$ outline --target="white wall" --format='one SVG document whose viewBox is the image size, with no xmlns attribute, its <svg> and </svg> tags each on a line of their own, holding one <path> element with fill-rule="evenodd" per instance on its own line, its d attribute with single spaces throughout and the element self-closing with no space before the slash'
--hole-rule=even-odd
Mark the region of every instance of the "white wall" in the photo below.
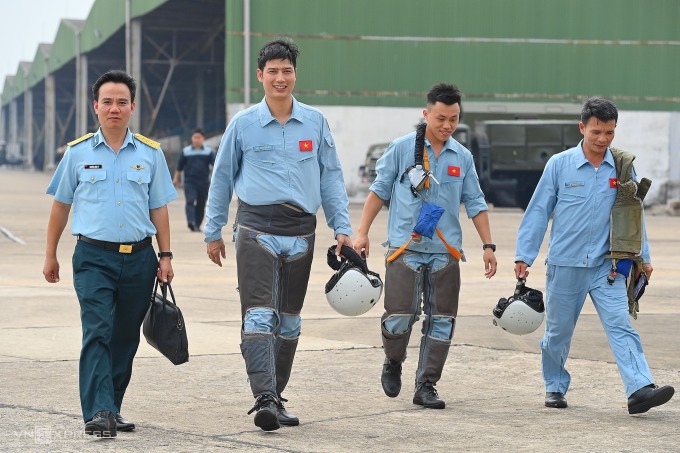
<svg viewBox="0 0 680 453">
<path fill-rule="evenodd" d="M 363 201 L 354 196 L 356 186 L 359 181 L 358 170 L 359 166 L 363 165 L 367 151 L 370 145 L 380 143 L 388 143 L 401 136 L 414 131 L 416 125 L 422 117 L 422 108 L 355 107 L 335 106 L 324 106 L 319 107 L 328 120 L 331 131 L 336 142 L 336 147 L 339 153 L 348 192 L 354 201 Z M 357 195 L 363 198 L 366 193 Z"/>
<path fill-rule="evenodd" d="M 645 201 L 646 205 L 661 203 L 666 203 L 667 187 L 671 178 L 670 164 L 671 160 L 671 113 L 667 112 L 624 111 L 619 113 L 619 119 L 616 130 L 616 135 L 612 146 L 631 152 L 636 155 L 635 168 L 638 177 L 646 177 L 652 180 L 652 185 Z"/>
</svg>

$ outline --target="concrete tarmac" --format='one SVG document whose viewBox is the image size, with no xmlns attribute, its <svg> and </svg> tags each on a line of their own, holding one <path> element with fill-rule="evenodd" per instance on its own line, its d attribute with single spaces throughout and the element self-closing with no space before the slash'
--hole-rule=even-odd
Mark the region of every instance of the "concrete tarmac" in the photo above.
<svg viewBox="0 0 680 453">
<path fill-rule="evenodd" d="M 498 246 L 499 274 L 489 281 L 484 278 L 480 240 L 463 211 L 464 245 L 468 261 L 461 266 L 463 286 L 454 340 L 438 391 L 447 404 L 445 410 L 428 410 L 411 404 L 421 328 L 415 327 L 404 368 L 402 393 L 396 398 L 385 397 L 379 381 L 383 358 L 379 327 L 381 306 L 356 319 L 336 314 L 327 303 L 322 289 L 332 272 L 324 260 L 327 247 L 333 244 L 332 234 L 320 212 L 315 260 L 303 314 L 302 334 L 290 383 L 284 394 L 287 408 L 301 418 L 301 425 L 267 433 L 254 426 L 251 415 L 246 415 L 253 403 L 239 347 L 240 316 L 233 249 L 230 242 L 223 269 L 208 261 L 202 234 L 189 232 L 184 215 L 183 197 L 170 205 L 175 277 L 173 288 L 187 323 L 191 362 L 175 367 L 142 339 L 122 412 L 138 426 L 133 433 L 119 433 L 116 439 L 95 439 L 84 435 L 78 395 L 78 361 L 81 336 L 78 304 L 72 284 L 71 255 L 76 240 L 66 231 L 60 243 L 61 282 L 51 285 L 42 276 L 46 228 L 52 197 L 43 194 L 51 175 L 0 168 L 0 452 L 69 451 L 194 452 L 230 451 L 341 452 L 423 451 L 488 452 L 680 452 L 680 397 L 643 415 L 631 416 L 627 414 L 625 393 L 604 334 L 591 303 L 587 301 L 578 324 L 567 365 L 572 377 L 567 410 L 545 408 L 538 342 L 542 329 L 524 337 L 513 336 L 492 325 L 491 311 L 500 297 L 511 295 L 514 285 L 514 238 L 523 213 L 515 209 L 491 209 L 493 238 Z M 641 303 L 641 312 L 636 322 L 656 383 L 680 386 L 680 305 L 680 273 L 678 269 L 680 218 L 648 215 L 647 224 L 655 271 Z M 372 250 L 368 266 L 384 275 L 382 242 L 386 235 L 386 211 L 382 211 L 371 230 Z M 529 285 L 543 291 L 545 246 L 529 277 Z M 353 227 L 358 225 L 362 206 L 351 205 Z"/>
</svg>

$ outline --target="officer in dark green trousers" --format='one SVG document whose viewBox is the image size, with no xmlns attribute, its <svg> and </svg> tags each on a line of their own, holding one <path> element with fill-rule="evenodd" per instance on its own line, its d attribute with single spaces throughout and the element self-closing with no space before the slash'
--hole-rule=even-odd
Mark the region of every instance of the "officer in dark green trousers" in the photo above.
<svg viewBox="0 0 680 453">
<path fill-rule="evenodd" d="M 74 285 L 79 301 L 82 327 L 82 346 L 79 369 L 80 397 L 86 433 L 102 437 L 115 437 L 118 431 L 132 431 L 136 426 L 120 415 L 123 398 L 131 377 L 133 360 L 140 342 L 140 328 L 149 305 L 155 278 L 167 283 L 173 279 L 170 245 L 170 231 L 167 204 L 178 198 L 169 170 L 159 143 L 129 131 L 128 124 L 135 107 L 136 82 L 126 72 L 114 70 L 105 73 L 93 85 L 94 108 L 100 123 L 100 129 L 70 142 L 46 192 L 54 197 L 48 224 L 46 252 L 43 274 L 49 283 L 59 282 L 58 244 L 67 223 L 72 204 L 74 206 L 70 232 L 78 238 L 72 258 Z M 151 243 L 154 234 L 159 248 L 158 259 Z"/>
</svg>

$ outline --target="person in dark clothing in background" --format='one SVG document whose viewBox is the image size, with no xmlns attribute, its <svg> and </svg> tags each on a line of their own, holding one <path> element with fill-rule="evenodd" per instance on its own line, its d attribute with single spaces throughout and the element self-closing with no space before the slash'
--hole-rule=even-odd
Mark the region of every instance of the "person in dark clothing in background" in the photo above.
<svg viewBox="0 0 680 453">
<path fill-rule="evenodd" d="M 192 231 L 201 232 L 200 226 L 204 218 L 206 201 L 208 194 L 210 173 L 215 160 L 215 154 L 209 146 L 204 145 L 205 137 L 201 129 L 194 129 L 191 139 L 192 144 L 184 148 L 179 158 L 173 181 L 176 188 L 180 186 L 180 174 L 184 171 L 185 210 L 189 229 Z"/>
</svg>

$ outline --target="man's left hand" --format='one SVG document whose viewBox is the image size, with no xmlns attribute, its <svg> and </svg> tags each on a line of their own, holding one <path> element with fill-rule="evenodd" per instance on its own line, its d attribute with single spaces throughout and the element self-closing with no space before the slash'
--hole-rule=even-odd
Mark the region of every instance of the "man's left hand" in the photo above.
<svg viewBox="0 0 680 453">
<path fill-rule="evenodd" d="M 494 276 L 496 272 L 497 268 L 497 261 L 494 253 L 491 248 L 485 248 L 483 256 L 485 267 L 485 277 L 490 278 Z"/>
<path fill-rule="evenodd" d="M 160 282 L 165 283 L 170 283 L 174 277 L 174 273 L 172 267 L 170 258 L 161 258 L 159 261 L 159 268 L 157 272 L 157 277 Z"/>
</svg>

